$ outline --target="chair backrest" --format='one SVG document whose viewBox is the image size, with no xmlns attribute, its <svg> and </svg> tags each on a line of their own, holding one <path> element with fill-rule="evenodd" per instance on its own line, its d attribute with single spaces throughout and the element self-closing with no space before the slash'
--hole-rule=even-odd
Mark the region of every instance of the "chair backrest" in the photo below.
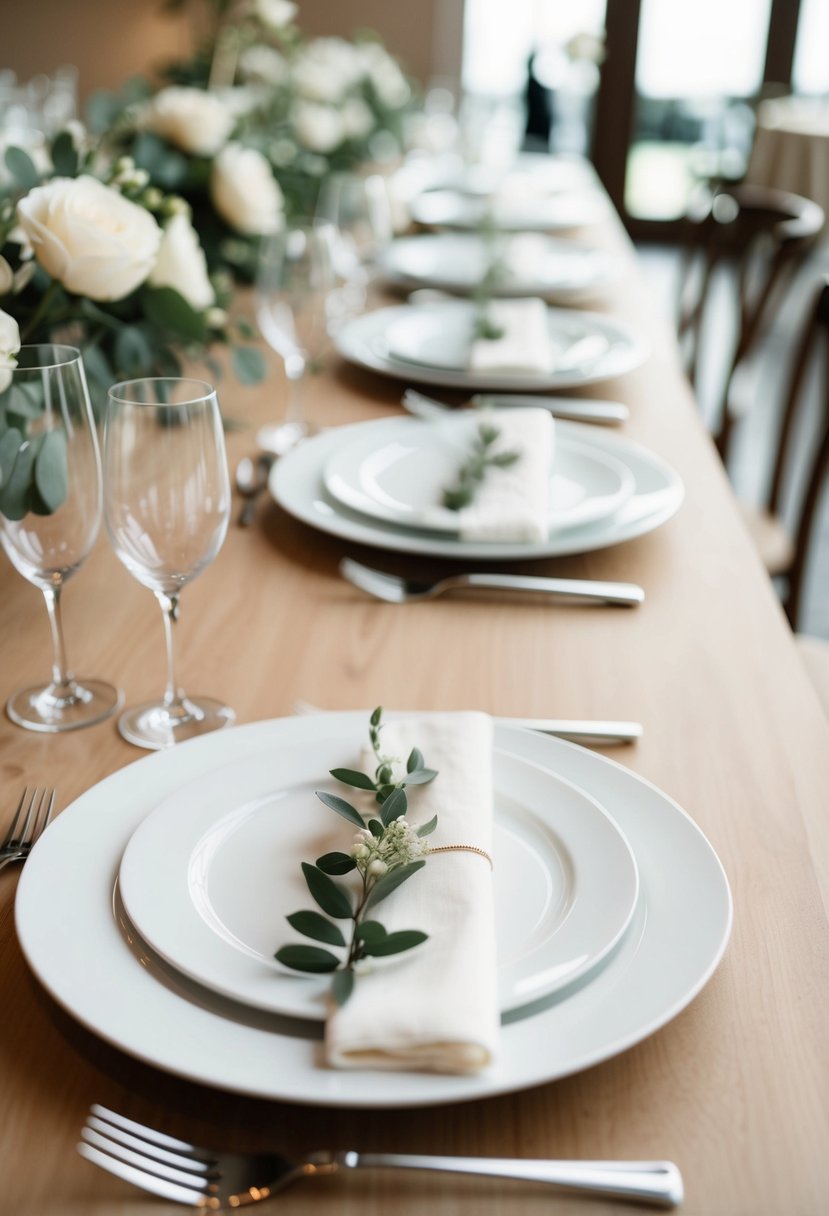
<svg viewBox="0 0 829 1216">
<path fill-rule="evenodd" d="M 779 440 L 773 469 L 768 506 L 773 514 L 780 516 L 783 511 L 784 493 L 791 479 L 796 455 L 798 479 L 801 483 L 792 525 L 795 547 L 793 563 L 788 574 L 789 588 L 785 604 L 786 612 L 793 627 L 797 626 L 801 605 L 805 571 L 823 490 L 829 475 L 829 275 L 822 279 L 802 332 L 792 365 L 787 396 L 784 403 Z M 811 382 L 808 374 L 816 365 L 820 373 L 817 399 L 817 417 L 810 417 L 808 447 L 804 455 L 804 439 L 796 437 L 798 424 L 804 421 L 804 413 L 815 404 L 815 398 L 806 391 Z"/>
<path fill-rule="evenodd" d="M 718 387 L 714 432 L 721 455 L 725 461 L 736 416 L 730 390 L 738 370 L 757 347 L 759 338 L 767 329 L 788 282 L 814 244 L 824 225 L 824 210 L 814 202 L 789 193 L 745 184 L 706 192 L 693 199 L 686 218 L 678 316 L 678 337 L 686 352 L 686 372 L 696 388 L 703 354 L 701 339 L 713 293 L 714 280 L 720 268 L 727 268 L 733 277 L 733 336 L 721 383 Z"/>
</svg>

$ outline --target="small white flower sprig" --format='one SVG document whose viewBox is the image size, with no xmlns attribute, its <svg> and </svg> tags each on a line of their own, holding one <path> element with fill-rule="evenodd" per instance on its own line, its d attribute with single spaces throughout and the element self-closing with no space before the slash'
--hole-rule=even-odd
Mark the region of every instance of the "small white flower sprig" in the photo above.
<svg viewBox="0 0 829 1216">
<path fill-rule="evenodd" d="M 356 973 L 368 967 L 368 960 L 402 953 L 426 941 L 428 935 L 415 929 L 389 933 L 379 921 L 367 917 L 377 905 L 425 865 L 429 847 L 425 839 L 437 826 L 437 817 L 416 828 L 405 819 L 408 803 L 405 786 L 430 783 L 438 774 L 427 766 L 419 749 L 413 748 L 408 756 L 405 775 L 395 778 L 394 759 L 381 753 L 382 707 L 377 707 L 370 716 L 369 737 L 377 762 L 374 777 L 356 770 L 339 768 L 330 771 L 332 776 L 346 785 L 373 792 L 380 811 L 366 821 L 361 813 L 345 799 L 324 791 L 316 791 L 318 799 L 357 828 L 349 853 L 333 851 L 318 858 L 315 864 L 301 863 L 308 889 L 323 913 L 304 909 L 286 917 L 292 928 L 312 940 L 346 950 L 344 958 L 320 946 L 289 944 L 277 951 L 275 959 L 290 969 L 316 974 L 332 973 L 331 997 L 341 1007 L 352 993 Z M 360 884 L 351 890 L 332 878 L 354 872 L 359 876 Z M 352 920 L 350 943 L 335 921 Z"/>
</svg>

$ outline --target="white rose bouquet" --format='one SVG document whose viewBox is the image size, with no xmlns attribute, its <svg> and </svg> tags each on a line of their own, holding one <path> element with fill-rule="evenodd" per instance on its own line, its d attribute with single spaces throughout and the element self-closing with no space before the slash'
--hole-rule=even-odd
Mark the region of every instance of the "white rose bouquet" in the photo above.
<svg viewBox="0 0 829 1216">
<path fill-rule="evenodd" d="M 25 150 L 11 146 L 4 152 L 8 181 L 0 190 L 0 497 L 3 469 L 15 455 L 13 439 L 21 431 L 2 403 L 20 343 L 64 341 L 81 348 L 94 406 L 100 408 L 110 384 L 121 378 L 180 374 L 182 356 L 206 361 L 215 379 L 221 370 L 209 352 L 213 343 L 231 344 L 231 363 L 239 379 L 250 384 L 262 378 L 265 365 L 258 347 L 242 342 L 253 335 L 244 322 L 231 326 L 226 310 L 231 282 L 211 274 L 186 202 L 149 184 L 148 175 L 128 159 L 119 159 L 101 176 L 94 149 L 80 152 L 71 133 L 62 131 L 50 145 L 51 173 L 43 177 Z"/>
</svg>

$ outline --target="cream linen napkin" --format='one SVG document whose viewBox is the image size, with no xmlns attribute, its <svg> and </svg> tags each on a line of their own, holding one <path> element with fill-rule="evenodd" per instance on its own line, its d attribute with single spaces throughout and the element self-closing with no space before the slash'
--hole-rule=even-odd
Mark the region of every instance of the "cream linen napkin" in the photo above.
<svg viewBox="0 0 829 1216">
<path fill-rule="evenodd" d="M 500 433 L 491 451 L 517 451 L 521 455 L 515 463 L 504 468 L 492 467 L 488 469 L 472 503 L 458 512 L 459 533 L 463 540 L 479 542 L 512 541 L 523 543 L 542 543 L 549 538 L 550 488 L 555 445 L 553 419 L 549 411 L 530 407 L 488 411 L 482 412 L 481 421 L 496 426 Z"/>
<path fill-rule="evenodd" d="M 555 366 L 556 351 L 550 340 L 547 307 L 541 298 L 491 300 L 486 307 L 486 319 L 503 334 L 497 338 L 477 338 L 472 341 L 468 354 L 467 365 L 469 371 L 480 372 L 551 374 Z"/>
<path fill-rule="evenodd" d="M 415 928 L 430 934 L 427 941 L 410 954 L 376 962 L 374 971 L 359 975 L 348 1002 L 330 1013 L 326 1026 L 325 1042 L 327 1062 L 335 1067 L 473 1073 L 490 1065 L 495 1052 L 499 1023 L 496 971 L 493 880 L 488 860 L 472 852 L 454 851 L 429 855 L 425 866 L 378 907 L 378 917 L 389 931 Z M 384 753 L 405 759 L 413 746 L 420 748 L 428 766 L 440 773 L 430 785 L 409 788 L 409 818 L 416 826 L 438 815 L 438 828 L 428 839 L 432 848 L 460 844 L 475 846 L 492 855 L 492 720 L 484 714 L 464 712 L 385 721 L 381 738 Z M 363 762 L 364 771 L 373 772 L 376 761 L 371 754 Z"/>
</svg>

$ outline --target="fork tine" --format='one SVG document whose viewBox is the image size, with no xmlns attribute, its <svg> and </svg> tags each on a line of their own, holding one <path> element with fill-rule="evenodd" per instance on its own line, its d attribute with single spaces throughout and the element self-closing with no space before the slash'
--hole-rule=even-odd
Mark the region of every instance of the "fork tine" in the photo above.
<svg viewBox="0 0 829 1216">
<path fill-rule="evenodd" d="M 29 849 L 37 839 L 45 827 L 51 813 L 50 806 L 50 792 L 48 788 L 41 790 L 35 787 L 32 797 L 24 828 L 21 834 L 20 844 L 22 848 Z M 42 824 L 40 821 L 45 811 L 47 817 Z M 51 802 L 54 802 L 54 792 L 51 791 Z"/>
<path fill-rule="evenodd" d="M 201 1160 L 192 1156 L 185 1156 L 151 1143 L 90 1114 L 87 1120 L 86 1128 L 93 1132 L 108 1137 L 110 1141 L 158 1162 L 182 1171 L 190 1172 L 194 1184 L 211 1171 L 215 1163 Z"/>
<path fill-rule="evenodd" d="M 29 787 L 25 786 L 11 823 L 2 843 L 3 848 L 8 847 L 14 843 L 16 838 L 15 835 L 17 828 L 29 791 Z"/>
<path fill-rule="evenodd" d="M 188 1188 L 203 1195 L 209 1192 L 210 1180 L 205 1177 L 175 1168 L 142 1152 L 123 1145 L 91 1128 L 87 1124 L 81 1132 L 83 1142 L 100 1151 L 104 1152 L 123 1163 L 143 1170 L 162 1180 Z"/>
<path fill-rule="evenodd" d="M 79 1155 L 108 1172 L 136 1186 L 166 1199 L 195 1207 L 200 1206 L 207 1209 L 219 1207 L 217 1203 L 205 1197 L 203 1192 L 187 1187 L 180 1186 L 118 1160 L 88 1144 L 81 1142 L 76 1146 Z"/>
<path fill-rule="evenodd" d="M 206 1164 L 212 1163 L 214 1159 L 204 1150 L 196 1146 L 165 1134 L 153 1128 L 128 1118 L 99 1104 L 93 1104 L 90 1108 L 90 1114 L 126 1132 L 130 1133 L 144 1141 L 149 1145 L 190 1155 Z"/>
</svg>

